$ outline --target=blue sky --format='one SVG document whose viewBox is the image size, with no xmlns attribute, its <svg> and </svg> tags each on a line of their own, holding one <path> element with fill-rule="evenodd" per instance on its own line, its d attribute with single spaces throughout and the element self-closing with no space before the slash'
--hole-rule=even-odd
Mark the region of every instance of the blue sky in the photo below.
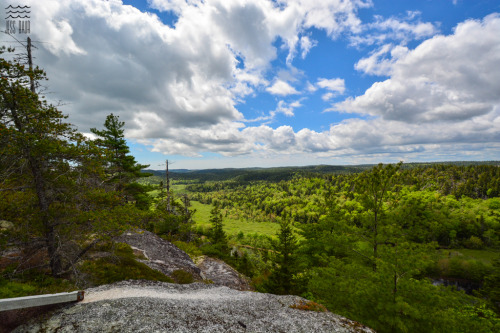
<svg viewBox="0 0 500 333">
<path fill-rule="evenodd" d="M 499 160 L 500 140 L 500 2 L 495 0 L 397 0 L 325 0 L 321 1 L 299 0 L 149 0 L 105 1 L 32 1 L 32 37 L 36 46 L 36 63 L 48 72 L 50 98 L 63 103 L 61 108 L 81 131 L 87 133 L 91 127 L 101 127 L 107 114 L 113 113 L 126 123 L 126 135 L 133 154 L 139 162 L 160 169 L 166 158 L 174 163 L 173 168 L 201 169 L 207 168 L 341 164 L 468 160 Z"/>
</svg>

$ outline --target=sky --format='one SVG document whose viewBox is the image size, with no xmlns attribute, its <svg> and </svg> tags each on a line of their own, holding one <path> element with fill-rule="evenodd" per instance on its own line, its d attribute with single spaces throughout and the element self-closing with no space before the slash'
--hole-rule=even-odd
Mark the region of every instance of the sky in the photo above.
<svg viewBox="0 0 500 333">
<path fill-rule="evenodd" d="M 166 158 L 174 169 L 190 169 L 295 166 L 324 164 L 345 165 L 376 163 L 481 160 L 500 160 L 500 0 L 220 0 L 23 0 L 2 0 L 2 11 L 9 5 L 30 5 L 30 35 L 34 45 L 34 63 L 46 71 L 49 81 L 45 83 L 45 96 L 62 110 L 80 132 L 89 133 L 91 128 L 102 128 L 107 115 L 112 113 L 125 123 L 125 135 L 135 159 L 153 169 L 163 169 Z M 17 32 L 10 35 L 0 33 L 0 45 L 18 46 L 27 36 Z"/>
</svg>

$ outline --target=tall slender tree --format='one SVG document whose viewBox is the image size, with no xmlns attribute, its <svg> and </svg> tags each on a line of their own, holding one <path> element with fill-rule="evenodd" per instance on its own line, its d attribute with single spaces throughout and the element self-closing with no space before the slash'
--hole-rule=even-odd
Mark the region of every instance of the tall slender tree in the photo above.
<svg viewBox="0 0 500 333">
<path fill-rule="evenodd" d="M 380 229 L 385 220 L 385 210 L 384 205 L 396 183 L 397 174 L 402 164 L 401 162 L 396 165 L 390 164 L 384 167 L 382 163 L 372 169 L 361 174 L 356 181 L 356 189 L 359 195 L 360 200 L 367 212 L 366 216 L 363 220 L 364 224 L 364 232 L 371 246 L 373 251 L 371 260 L 374 272 L 377 268 L 377 261 L 379 257 L 378 248 L 381 241 Z"/>
<path fill-rule="evenodd" d="M 107 180 L 107 184 L 111 185 L 114 189 L 125 193 L 125 201 L 134 201 L 137 207 L 144 210 L 148 209 L 153 199 L 147 194 L 148 188 L 140 184 L 135 182 L 138 178 L 151 176 L 153 174 L 140 172 L 149 166 L 140 164 L 136 161 L 134 156 L 130 155 L 130 150 L 124 137 L 124 122 L 119 121 L 119 117 L 111 114 L 106 117 L 104 125 L 104 129 L 100 130 L 91 127 L 91 132 L 97 136 L 94 144 L 106 150 L 104 161 Z"/>
<path fill-rule="evenodd" d="M 105 149 L 107 153 L 105 157 L 106 169 L 109 178 L 108 181 L 117 185 L 118 188 L 122 188 L 128 183 L 138 178 L 150 175 L 141 173 L 141 170 L 150 166 L 137 163 L 134 156 L 130 155 L 130 150 L 124 137 L 124 122 L 119 121 L 119 117 L 111 114 L 106 117 L 104 125 L 105 129 L 99 130 L 91 127 L 91 132 L 98 137 L 95 141 L 97 145 Z"/>
<path fill-rule="evenodd" d="M 51 273 L 56 276 L 62 274 L 67 268 L 80 254 L 75 257 L 68 256 L 65 246 L 72 237 L 68 233 L 69 225 L 75 224 L 74 214 L 83 198 L 84 187 L 93 187 L 92 177 L 99 177 L 99 166 L 94 161 L 97 152 L 89 142 L 70 124 L 64 121 L 67 117 L 56 108 L 40 98 L 30 87 L 32 82 L 46 79 L 45 73 L 39 69 L 27 69 L 21 63 L 0 58 L 0 202 L 12 203 L 7 210 L 3 210 L 3 217 L 15 221 L 24 226 L 25 235 L 40 236 L 37 240 L 32 240 L 33 244 L 46 249 L 49 258 Z M 0 55 L 7 49 L 1 48 Z"/>
<path fill-rule="evenodd" d="M 271 292 L 278 294 L 289 294 L 294 292 L 296 288 L 293 277 L 298 271 L 297 262 L 298 264 L 297 254 L 298 246 L 297 239 L 293 231 L 293 227 L 290 221 L 285 220 L 280 223 L 280 230 L 278 234 L 278 241 L 273 246 L 276 255 L 274 264 L 276 264 L 266 284 L 266 288 Z"/>
<path fill-rule="evenodd" d="M 212 225 L 210 232 L 210 236 L 212 240 L 214 246 L 215 246 L 224 254 L 229 254 L 229 248 L 227 240 L 227 236 L 223 228 L 223 219 L 222 214 L 218 205 L 215 205 L 211 211 L 210 221 Z"/>
</svg>

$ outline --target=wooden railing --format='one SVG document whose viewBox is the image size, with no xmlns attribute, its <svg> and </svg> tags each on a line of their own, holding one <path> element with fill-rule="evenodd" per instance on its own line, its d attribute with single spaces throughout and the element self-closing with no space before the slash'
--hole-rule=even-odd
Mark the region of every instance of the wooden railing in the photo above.
<svg viewBox="0 0 500 333">
<path fill-rule="evenodd" d="M 56 304 L 81 301 L 84 299 L 84 291 L 76 291 L 72 292 L 69 292 L 53 294 L 40 295 L 21 297 L 14 298 L 0 299 L 0 312 L 3 311 L 13 310 L 27 308 L 40 306 Z"/>
</svg>

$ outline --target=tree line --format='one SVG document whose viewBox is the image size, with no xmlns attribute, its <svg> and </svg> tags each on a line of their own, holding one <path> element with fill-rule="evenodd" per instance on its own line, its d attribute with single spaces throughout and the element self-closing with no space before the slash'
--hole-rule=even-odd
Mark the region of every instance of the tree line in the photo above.
<svg viewBox="0 0 500 333">
<path fill-rule="evenodd" d="M 354 177 L 346 184 L 331 187 L 326 200 L 327 211 L 317 222 L 301 223 L 285 218 L 280 221 L 280 230 L 276 239 L 270 241 L 272 250 L 266 254 L 272 264 L 261 271 L 253 270 L 254 280 L 257 290 L 281 294 L 298 294 L 324 305 L 330 310 L 361 322 L 381 332 L 496 332 L 500 327 L 500 297 L 500 258 L 488 265 L 476 260 L 464 260 L 457 257 L 450 257 L 452 248 L 464 246 L 487 248 L 491 251 L 498 251 L 499 219 L 497 206 L 498 198 L 484 199 L 458 198 L 430 190 L 416 190 L 405 183 L 406 172 L 398 165 L 379 165 Z M 454 288 L 434 285 L 432 278 L 474 279 L 479 285 L 472 295 Z M 260 256 L 250 256 L 256 264 L 264 258 L 260 250 Z"/>
<path fill-rule="evenodd" d="M 464 167 L 450 166 L 428 167 L 404 169 L 404 164 L 399 167 L 397 175 L 398 181 L 397 193 L 399 201 L 406 202 L 408 211 L 404 223 L 413 226 L 407 232 L 414 241 L 423 242 L 435 241 L 442 247 L 457 247 L 480 248 L 486 246 L 498 246 L 500 241 L 498 233 L 500 200 L 489 185 L 498 183 L 498 167 L 477 165 Z M 327 215 L 328 207 L 332 197 L 343 197 L 352 215 L 357 216 L 363 213 L 364 207 L 356 196 L 356 190 L 359 186 L 359 178 L 363 174 L 335 175 L 320 178 L 312 177 L 296 178 L 292 180 L 273 183 L 266 182 L 240 183 L 236 181 L 216 182 L 208 182 L 204 184 L 192 184 L 187 186 L 191 200 L 220 206 L 227 218 L 255 221 L 277 222 L 289 220 L 300 225 L 315 224 Z M 467 180 L 468 175 L 474 178 L 488 179 L 483 188 L 490 192 L 490 197 L 476 196 L 481 183 Z M 454 183 L 455 191 L 466 192 L 471 196 L 454 194 L 446 184 Z"/>
</svg>

